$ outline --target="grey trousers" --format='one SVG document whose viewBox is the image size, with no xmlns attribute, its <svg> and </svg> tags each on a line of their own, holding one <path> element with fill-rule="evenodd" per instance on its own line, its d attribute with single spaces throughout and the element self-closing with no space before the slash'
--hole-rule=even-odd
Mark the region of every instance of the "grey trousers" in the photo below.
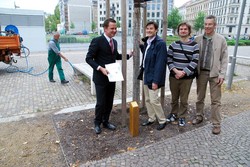
<svg viewBox="0 0 250 167">
<path fill-rule="evenodd" d="M 211 115 L 210 120 L 214 126 L 218 126 L 219 127 L 221 123 L 221 115 L 220 111 L 221 107 L 221 85 L 217 85 L 218 77 L 209 77 L 209 71 L 201 71 L 201 72 L 197 80 L 197 93 L 196 112 L 196 116 L 202 116 L 200 117 L 204 118 L 204 107 L 205 103 L 204 102 L 206 95 L 207 83 L 209 83 L 210 90 L 211 104 Z"/>
</svg>

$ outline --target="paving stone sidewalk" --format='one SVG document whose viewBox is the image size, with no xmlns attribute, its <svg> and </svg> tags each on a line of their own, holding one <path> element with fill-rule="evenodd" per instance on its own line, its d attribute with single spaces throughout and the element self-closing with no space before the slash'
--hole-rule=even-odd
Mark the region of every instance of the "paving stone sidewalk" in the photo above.
<svg viewBox="0 0 250 167">
<path fill-rule="evenodd" d="M 0 122 L 4 122 L 23 118 L 36 116 L 37 113 L 48 112 L 54 112 L 66 109 L 73 109 L 81 106 L 82 109 L 90 104 L 95 104 L 95 96 L 92 96 L 90 92 L 90 87 L 89 83 L 80 81 L 77 77 L 73 75 L 73 70 L 69 63 L 63 62 L 63 67 L 66 78 L 71 82 L 66 85 L 61 85 L 59 79 L 56 68 L 54 72 L 54 79 L 58 82 L 54 83 L 49 83 L 47 73 L 39 76 L 34 76 L 21 72 L 9 73 L 6 71 L 7 65 L 1 62 L 0 65 L 0 78 L 1 80 L 0 85 L 1 89 L 0 100 Z M 33 68 L 32 74 L 38 74 L 45 71 L 48 67 L 47 56 L 47 52 L 42 53 L 32 53 L 28 58 L 28 68 L 34 67 Z M 67 56 L 71 63 L 80 63 L 85 62 L 85 58 L 87 50 L 84 49 L 74 51 L 70 50 L 65 50 L 64 53 Z M 127 61 L 127 98 L 132 97 L 133 83 L 132 79 L 133 71 L 133 59 Z M 250 70 L 249 66 L 238 66 L 236 70 L 238 75 L 233 79 L 240 78 L 249 77 Z M 17 60 L 16 66 L 21 70 L 27 70 L 27 64 L 26 59 L 17 57 L 15 57 Z M 117 100 L 121 99 L 121 83 L 118 82 L 116 87 L 115 98 Z M 168 79 L 166 79 L 166 84 L 165 91 L 169 92 Z M 195 80 L 193 85 L 195 88 Z M 78 48 L 81 47 L 77 45 Z"/>
<path fill-rule="evenodd" d="M 211 132 L 212 125 L 208 125 L 179 135 L 157 143 L 138 149 L 138 150 L 116 155 L 112 157 L 98 161 L 95 161 L 80 165 L 82 167 L 88 166 L 91 167 L 146 167 L 152 166 L 157 167 L 250 167 L 250 126 L 249 121 L 250 115 L 250 111 L 248 111 L 232 117 L 225 119 L 222 124 L 222 132 L 218 135 L 213 135 Z"/>
</svg>

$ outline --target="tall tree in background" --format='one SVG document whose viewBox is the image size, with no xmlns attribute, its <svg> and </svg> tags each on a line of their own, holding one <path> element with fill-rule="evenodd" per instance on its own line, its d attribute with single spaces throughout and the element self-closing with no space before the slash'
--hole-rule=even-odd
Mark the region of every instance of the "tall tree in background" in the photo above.
<svg viewBox="0 0 250 167">
<path fill-rule="evenodd" d="M 70 23 L 70 28 L 73 29 L 75 28 L 75 26 L 73 22 Z"/>
<path fill-rule="evenodd" d="M 195 19 L 194 24 L 194 30 L 195 28 L 196 32 L 200 32 L 198 31 L 201 30 L 201 33 L 204 28 L 204 24 L 205 14 L 203 11 L 199 11 L 198 14 Z"/>
<path fill-rule="evenodd" d="M 120 22 L 117 18 L 116 22 L 117 28 L 120 28 L 121 26 Z"/>
<path fill-rule="evenodd" d="M 168 27 L 173 29 L 173 30 L 175 34 L 175 30 L 177 29 L 178 24 L 180 24 L 182 20 L 181 14 L 180 14 L 178 9 L 177 8 L 173 8 L 170 14 L 169 13 L 167 20 L 168 18 Z"/>
<path fill-rule="evenodd" d="M 93 21 L 91 24 L 91 29 L 94 33 L 96 31 L 96 27 L 97 27 L 96 23 Z"/>
<path fill-rule="evenodd" d="M 54 14 L 50 15 L 48 15 L 45 19 L 45 28 L 46 32 L 50 32 L 57 31 L 57 24 L 61 23 L 60 22 L 60 15 L 59 6 L 57 5 L 54 10 Z"/>
</svg>

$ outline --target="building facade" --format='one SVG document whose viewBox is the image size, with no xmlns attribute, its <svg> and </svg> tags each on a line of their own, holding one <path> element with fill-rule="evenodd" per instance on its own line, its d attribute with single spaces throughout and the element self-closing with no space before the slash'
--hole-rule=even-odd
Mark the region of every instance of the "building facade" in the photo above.
<svg viewBox="0 0 250 167">
<path fill-rule="evenodd" d="M 60 20 L 62 27 L 64 27 L 67 32 L 70 33 L 81 33 L 84 31 L 88 31 L 86 32 L 92 31 L 91 27 L 92 21 L 92 0 L 83 0 L 85 1 L 79 0 L 59 0 Z"/>
<path fill-rule="evenodd" d="M 250 34 L 250 0 L 246 0 L 246 5 L 242 7 L 242 0 L 210 0 L 209 7 L 209 14 L 215 15 L 217 18 L 217 24 L 218 22 L 217 28 L 217 32 L 225 36 L 235 37 L 237 33 L 238 25 L 240 17 L 240 13 L 243 7 L 244 8 L 245 8 L 242 22 L 240 34 L 242 38 L 245 35 L 249 36 Z"/>
<path fill-rule="evenodd" d="M 217 18 L 217 27 L 216 31 L 224 36 L 235 37 L 237 33 L 241 10 L 244 8 L 244 13 L 241 27 L 241 31 L 240 33 L 241 37 L 248 36 L 250 35 L 250 0 L 246 0 L 246 4 L 244 7 L 242 4 L 242 0 L 197 0 L 191 0 L 186 4 L 179 8 L 180 10 L 185 11 L 185 16 L 182 17 L 187 19 L 184 19 L 189 22 L 193 25 L 195 19 L 199 11 L 204 11 L 206 15 L 215 15 Z M 182 14 L 184 13 L 183 11 Z"/>
<path fill-rule="evenodd" d="M 37 10 L 33 10 L 15 9 L 0 8 L 0 28 L 3 32 L 7 25 L 14 25 L 18 28 L 19 34 L 23 39 L 23 44 L 30 49 L 31 52 L 45 51 L 47 50 L 46 39 L 45 25 L 44 18 L 44 11 Z"/>
<path fill-rule="evenodd" d="M 159 33 L 163 32 L 162 31 L 163 19 L 163 0 L 153 0 L 147 2 L 147 7 L 146 5 L 147 11 L 147 20 L 151 20 L 156 21 L 159 25 Z M 127 31 L 128 35 L 132 35 L 133 33 L 133 20 L 134 14 L 133 16 L 134 10 L 134 0 L 127 0 L 127 13 L 126 11 L 127 17 Z M 98 0 L 98 32 L 100 33 L 104 32 L 102 27 L 103 23 L 106 18 L 106 0 Z M 110 17 L 114 18 L 115 20 L 120 22 L 121 25 L 121 0 L 110 0 Z M 169 11 L 170 13 L 173 8 L 173 0 L 168 0 L 168 13 Z M 143 9 L 141 6 L 141 11 L 142 13 Z M 118 28 L 119 32 L 122 29 Z M 143 18 L 140 19 L 143 20 Z"/>
<path fill-rule="evenodd" d="M 191 1 L 186 7 L 186 19 L 192 26 L 194 23 L 195 19 L 200 11 L 204 12 L 206 16 L 208 14 L 209 2 L 209 0 L 191 0 Z"/>
</svg>

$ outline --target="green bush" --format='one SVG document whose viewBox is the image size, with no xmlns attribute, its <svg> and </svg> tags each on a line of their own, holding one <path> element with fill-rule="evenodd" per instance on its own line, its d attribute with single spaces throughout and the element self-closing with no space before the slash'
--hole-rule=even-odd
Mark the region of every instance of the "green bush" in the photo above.
<svg viewBox="0 0 250 167">
<path fill-rule="evenodd" d="M 245 40 L 244 42 L 246 46 L 250 46 L 250 40 Z"/>
<path fill-rule="evenodd" d="M 236 45 L 235 44 L 235 41 L 233 40 L 229 40 L 231 41 L 227 41 L 227 45 L 232 46 Z"/>
<path fill-rule="evenodd" d="M 70 36 L 62 36 L 59 38 L 59 42 L 62 43 L 76 43 L 77 41 L 76 37 Z"/>
<path fill-rule="evenodd" d="M 246 45 L 243 41 L 239 41 L 238 46 L 246 46 Z"/>
</svg>

